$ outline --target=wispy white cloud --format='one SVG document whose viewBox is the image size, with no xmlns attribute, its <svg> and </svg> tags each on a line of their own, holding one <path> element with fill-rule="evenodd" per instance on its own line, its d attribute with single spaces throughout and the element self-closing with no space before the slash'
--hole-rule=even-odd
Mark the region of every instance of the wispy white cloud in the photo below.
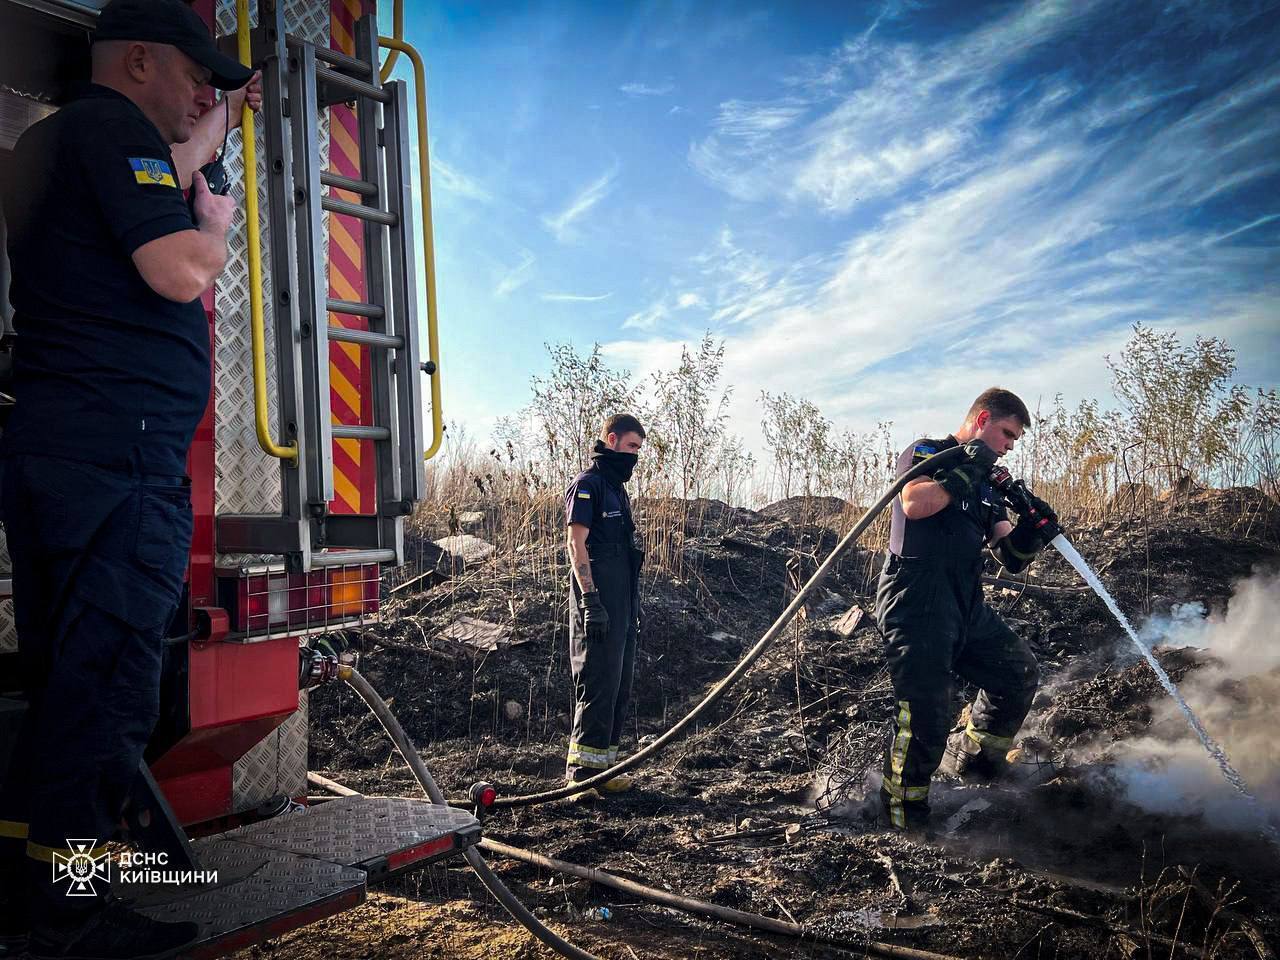
<svg viewBox="0 0 1280 960">
<path fill-rule="evenodd" d="M 598 295 L 583 295 L 567 293 L 543 293 L 540 298 L 544 301 L 551 302 L 598 302 L 608 299 L 614 295 L 611 291 L 607 293 Z"/>
<path fill-rule="evenodd" d="M 651 330 L 670 315 L 671 309 L 665 297 L 652 303 L 648 306 L 629 315 L 623 323 L 623 329 L 634 329 L 644 331 Z"/>
<path fill-rule="evenodd" d="M 623 93 L 633 97 L 660 97 L 669 95 L 674 92 L 676 88 L 674 83 L 668 82 L 656 85 L 651 85 L 641 82 L 630 82 L 620 86 L 619 90 Z"/>
<path fill-rule="evenodd" d="M 874 45 L 869 42 L 878 20 L 861 37 L 837 49 L 823 62 L 810 63 L 806 75 L 783 78 L 789 93 L 783 100 L 750 104 L 730 100 L 723 104 L 710 135 L 690 146 L 689 159 L 694 168 L 737 198 L 752 200 L 784 200 L 813 205 L 828 213 L 845 214 L 864 201 L 893 194 L 923 175 L 945 180 L 947 164 L 975 145 L 983 123 L 1006 105 L 1008 93 L 997 86 L 1005 71 L 1036 48 L 1071 31 L 1098 0 L 1073 4 L 1047 1 L 1026 4 L 983 29 L 939 47 L 925 49 L 906 44 Z M 1069 87 L 1059 84 L 1040 97 L 1045 110 L 1072 95 Z"/>
<path fill-rule="evenodd" d="M 477 180 L 442 160 L 437 155 L 431 158 L 431 173 L 432 185 L 462 197 L 487 204 L 493 200 L 492 194 Z"/>
<path fill-rule="evenodd" d="M 1215 244 L 1280 219 L 1280 214 L 1268 214 L 1227 232 L 1207 239 L 1206 243 Z"/>
<path fill-rule="evenodd" d="M 946 428 L 979 390 L 998 382 L 1048 402 L 1059 389 L 1069 398 L 1105 394 L 1110 381 L 1102 355 L 1117 350 L 1137 320 L 1193 334 L 1214 329 L 1224 315 L 1251 318 L 1234 324 L 1232 337 L 1257 350 L 1256 324 L 1280 323 L 1280 289 L 1256 278 L 1276 275 L 1275 212 L 1242 217 L 1227 232 L 1199 214 L 1206 201 L 1222 202 L 1276 174 L 1280 68 L 1268 64 L 1231 82 L 1210 68 L 1176 76 L 1134 70 L 1118 84 L 1094 85 L 1062 73 L 1002 84 L 1006 71 L 1043 45 L 1069 41 L 1092 5 L 1033 2 L 943 49 L 860 42 L 779 81 L 779 98 L 723 103 L 707 137 L 689 148 L 693 167 L 734 198 L 796 205 L 841 218 L 872 197 L 881 201 L 873 221 L 854 221 L 838 249 L 820 243 L 807 258 L 726 228 L 693 266 L 673 273 L 666 293 L 627 322 L 646 337 L 621 340 L 611 347 L 621 359 L 664 349 L 688 336 L 681 298 L 699 296 L 705 322 L 726 339 L 726 379 L 809 396 L 831 415 L 859 424 L 891 415 L 906 429 Z M 738 391 L 735 422 L 759 421 L 752 390 Z"/>
<path fill-rule="evenodd" d="M 493 291 L 493 295 L 498 298 L 503 298 L 522 287 L 530 281 L 534 274 L 534 267 L 537 258 L 532 251 L 523 249 L 519 263 L 505 270 L 501 274 Z"/>
<path fill-rule="evenodd" d="M 543 224 L 559 242 L 567 242 L 573 238 L 573 225 L 610 194 L 619 171 L 617 164 L 580 190 L 560 213 L 543 218 Z"/>
</svg>

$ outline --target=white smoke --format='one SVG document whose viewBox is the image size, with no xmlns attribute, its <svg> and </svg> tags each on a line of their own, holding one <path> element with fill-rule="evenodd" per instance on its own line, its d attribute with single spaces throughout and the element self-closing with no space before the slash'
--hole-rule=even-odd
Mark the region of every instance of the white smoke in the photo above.
<svg viewBox="0 0 1280 960">
<path fill-rule="evenodd" d="M 1211 736 L 1220 743 L 1270 818 L 1280 815 L 1280 615 L 1280 572 L 1261 573 L 1238 583 L 1225 610 L 1206 614 L 1202 603 L 1176 605 L 1167 617 L 1154 618 L 1142 627 L 1144 641 L 1174 647 L 1195 647 L 1205 651 L 1206 664 L 1188 673 L 1179 687 Z M 1114 745 L 1108 754 L 1115 765 L 1110 771 L 1130 801 L 1153 812 L 1176 815 L 1204 815 L 1208 824 L 1230 828 L 1257 826 L 1257 817 L 1227 782 L 1195 737 L 1171 699 L 1162 695 L 1152 706 L 1151 732 L 1146 736 Z"/>
</svg>

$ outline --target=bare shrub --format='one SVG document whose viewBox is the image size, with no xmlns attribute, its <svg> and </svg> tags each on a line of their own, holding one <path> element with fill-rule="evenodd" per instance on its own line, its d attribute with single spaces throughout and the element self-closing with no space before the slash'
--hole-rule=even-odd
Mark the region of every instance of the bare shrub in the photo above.
<svg viewBox="0 0 1280 960">
<path fill-rule="evenodd" d="M 1168 489 L 1190 477 L 1192 481 L 1209 483 L 1230 460 L 1240 442 L 1249 407 L 1247 388 L 1230 382 L 1236 368 L 1234 351 L 1223 339 L 1196 337 L 1191 346 L 1184 346 L 1175 332 L 1161 332 L 1137 323 L 1132 336 L 1117 358 L 1105 358 L 1112 373 L 1114 395 L 1128 417 L 1125 427 L 1126 439 L 1142 450 L 1141 470 L 1153 469 Z"/>
</svg>

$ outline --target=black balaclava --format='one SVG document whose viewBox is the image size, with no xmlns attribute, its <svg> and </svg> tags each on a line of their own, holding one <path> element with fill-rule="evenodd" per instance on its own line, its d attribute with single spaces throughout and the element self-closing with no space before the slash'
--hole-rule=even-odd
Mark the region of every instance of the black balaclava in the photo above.
<svg viewBox="0 0 1280 960">
<path fill-rule="evenodd" d="M 600 471 L 606 478 L 619 485 L 624 484 L 629 481 L 638 459 L 637 454 L 611 450 L 602 440 L 597 440 L 593 448 L 592 459 Z"/>
</svg>

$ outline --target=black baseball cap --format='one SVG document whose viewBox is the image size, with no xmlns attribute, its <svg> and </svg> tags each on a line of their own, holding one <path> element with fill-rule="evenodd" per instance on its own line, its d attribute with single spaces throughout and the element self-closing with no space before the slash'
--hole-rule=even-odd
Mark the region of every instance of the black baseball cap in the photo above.
<svg viewBox="0 0 1280 960">
<path fill-rule="evenodd" d="M 218 89 L 233 90 L 244 86 L 254 73 L 250 68 L 219 52 L 205 23 L 193 9 L 181 0 L 112 0 L 100 13 L 94 41 L 117 40 L 162 43 L 179 49 L 197 63 L 211 71 L 211 84 Z"/>
</svg>

